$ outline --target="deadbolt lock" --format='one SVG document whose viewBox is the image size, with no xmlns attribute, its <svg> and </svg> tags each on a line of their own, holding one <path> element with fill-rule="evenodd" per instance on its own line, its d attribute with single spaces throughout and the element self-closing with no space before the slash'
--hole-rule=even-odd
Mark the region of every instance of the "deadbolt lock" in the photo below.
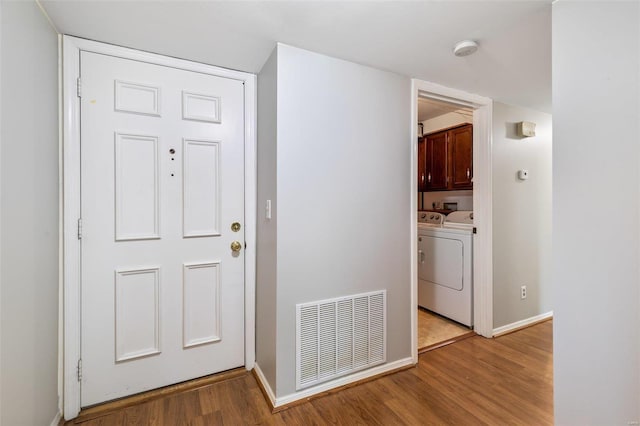
<svg viewBox="0 0 640 426">
<path fill-rule="evenodd" d="M 238 222 L 233 222 L 231 225 L 231 230 L 234 232 L 238 232 L 241 228 L 241 224 Z"/>
<path fill-rule="evenodd" d="M 230 246 L 232 251 L 234 252 L 238 252 L 240 251 L 242 246 L 240 242 L 238 241 L 233 241 Z"/>
</svg>

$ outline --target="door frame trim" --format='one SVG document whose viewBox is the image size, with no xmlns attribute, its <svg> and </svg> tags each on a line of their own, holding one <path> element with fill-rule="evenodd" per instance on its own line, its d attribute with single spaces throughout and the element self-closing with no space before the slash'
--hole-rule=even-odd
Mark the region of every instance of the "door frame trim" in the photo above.
<svg viewBox="0 0 640 426">
<path fill-rule="evenodd" d="M 493 264 L 492 247 L 493 243 L 492 232 L 492 121 L 493 99 L 454 89 L 434 83 L 412 78 L 411 113 L 411 165 L 410 169 L 411 187 L 411 206 L 410 229 L 411 258 L 410 262 L 411 272 L 411 323 L 413 362 L 418 363 L 418 344 L 417 340 L 418 322 L 417 309 L 418 305 L 417 246 L 417 167 L 418 145 L 417 139 L 418 129 L 418 98 L 427 98 L 445 102 L 473 109 L 473 154 L 474 188 L 473 193 L 474 221 L 477 232 L 474 236 L 473 252 L 474 284 L 473 292 L 474 322 L 474 331 L 481 336 L 489 338 L 493 336 Z"/>
<path fill-rule="evenodd" d="M 77 95 L 77 84 L 80 66 L 80 51 L 86 51 L 233 79 L 244 82 L 244 89 L 245 191 L 245 315 L 245 369 L 252 370 L 255 362 L 255 305 L 256 215 L 257 175 L 256 150 L 257 78 L 255 74 L 242 72 L 93 41 L 65 35 L 62 41 L 62 153 L 63 193 L 62 198 L 63 216 L 61 233 L 63 242 L 62 304 L 60 308 L 63 313 L 63 346 L 59 348 L 62 364 L 64 418 L 68 420 L 77 416 L 81 407 L 80 383 L 77 379 L 77 369 L 81 354 L 81 300 L 80 296 L 81 282 L 81 247 L 77 235 L 80 212 L 80 104 Z"/>
</svg>

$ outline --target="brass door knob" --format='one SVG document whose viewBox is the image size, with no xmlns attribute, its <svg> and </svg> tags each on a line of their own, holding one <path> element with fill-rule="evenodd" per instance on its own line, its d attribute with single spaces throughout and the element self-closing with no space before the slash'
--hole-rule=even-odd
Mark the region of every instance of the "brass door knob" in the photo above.
<svg viewBox="0 0 640 426">
<path fill-rule="evenodd" d="M 238 232 L 241 228 L 241 224 L 238 222 L 233 222 L 231 226 L 231 230 L 234 232 Z"/>
<path fill-rule="evenodd" d="M 238 252 L 241 250 L 242 246 L 240 242 L 238 241 L 233 241 L 230 246 L 232 251 L 234 252 Z"/>
</svg>

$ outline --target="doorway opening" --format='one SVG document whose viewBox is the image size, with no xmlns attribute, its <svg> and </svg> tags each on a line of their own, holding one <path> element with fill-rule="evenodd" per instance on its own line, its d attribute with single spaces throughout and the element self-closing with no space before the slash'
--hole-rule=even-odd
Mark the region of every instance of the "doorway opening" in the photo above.
<svg viewBox="0 0 640 426">
<path fill-rule="evenodd" d="M 420 304 L 441 316 L 448 316 L 483 337 L 493 337 L 492 305 L 491 164 L 491 138 L 492 100 L 425 81 L 412 80 L 413 153 L 411 177 L 412 243 L 412 332 L 414 357 L 416 362 L 420 344 L 418 340 L 419 318 L 424 312 L 417 312 Z M 460 282 L 469 292 L 469 310 L 463 308 L 468 318 L 462 318 L 451 314 L 448 306 L 442 309 L 424 303 L 424 292 L 420 293 L 420 284 L 428 281 L 437 282 L 434 287 Z M 442 224 L 451 213 L 458 217 L 464 216 L 472 222 L 459 227 L 454 233 L 466 233 L 471 229 L 465 243 L 451 244 L 433 228 L 423 232 L 418 229 L 419 212 L 423 212 L 422 220 L 438 221 Z M 457 251 L 461 244 L 466 246 L 466 256 L 460 254 L 455 272 L 448 269 L 432 270 L 433 250 Z M 430 151 L 430 163 L 424 162 L 420 164 L 419 158 L 426 158 L 426 150 Z M 429 216 L 425 218 L 424 213 L 428 210 Z"/>
<path fill-rule="evenodd" d="M 417 161 L 418 209 L 418 349 L 420 353 L 452 343 L 475 334 L 473 330 L 472 266 L 473 196 L 473 112 L 471 108 L 429 98 L 418 97 L 418 157 Z"/>
</svg>

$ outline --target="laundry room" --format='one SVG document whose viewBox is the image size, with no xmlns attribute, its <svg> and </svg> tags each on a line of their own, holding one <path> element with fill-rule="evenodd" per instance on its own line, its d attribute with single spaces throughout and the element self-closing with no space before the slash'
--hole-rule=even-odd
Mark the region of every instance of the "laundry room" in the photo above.
<svg viewBox="0 0 640 426">
<path fill-rule="evenodd" d="M 427 88 L 417 90 L 416 105 L 417 131 L 416 140 L 416 199 L 417 215 L 416 250 L 418 327 L 417 346 L 420 353 L 450 344 L 476 334 L 497 336 L 552 316 L 548 279 L 550 259 L 549 236 L 551 209 L 551 115 L 492 100 L 488 117 L 471 103 L 444 96 L 432 96 Z"/>
<path fill-rule="evenodd" d="M 473 112 L 471 108 L 421 96 L 418 100 L 418 244 L 418 348 L 423 352 L 473 335 L 473 275 L 472 248 L 474 227 L 473 222 Z"/>
</svg>

